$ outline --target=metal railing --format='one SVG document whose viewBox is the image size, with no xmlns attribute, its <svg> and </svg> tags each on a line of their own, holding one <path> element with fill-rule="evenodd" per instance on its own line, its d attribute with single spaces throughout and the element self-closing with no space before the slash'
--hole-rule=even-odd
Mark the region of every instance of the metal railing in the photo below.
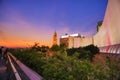
<svg viewBox="0 0 120 80">
<path fill-rule="evenodd" d="M 34 71 L 29 68 L 20 61 L 14 56 L 10 53 L 8 51 L 7 57 L 8 55 L 8 59 L 13 71 L 15 76 L 17 80 L 42 80 L 42 77 Z"/>
<path fill-rule="evenodd" d="M 101 52 L 106 53 L 119 54 L 120 54 L 120 44 L 115 44 L 117 45 L 112 45 L 101 47 L 99 47 L 100 51 Z"/>
<path fill-rule="evenodd" d="M 18 72 L 13 64 L 13 63 L 9 55 L 7 55 L 8 57 L 9 62 L 11 66 L 15 76 L 17 80 L 22 80 Z"/>
</svg>

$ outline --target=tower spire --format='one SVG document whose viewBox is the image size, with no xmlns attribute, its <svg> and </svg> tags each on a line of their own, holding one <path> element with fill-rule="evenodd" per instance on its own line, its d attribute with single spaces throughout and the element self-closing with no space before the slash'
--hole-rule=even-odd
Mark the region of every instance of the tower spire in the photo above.
<svg viewBox="0 0 120 80">
<path fill-rule="evenodd" d="M 53 35 L 53 45 L 57 45 L 57 36 L 56 29 Z"/>
</svg>

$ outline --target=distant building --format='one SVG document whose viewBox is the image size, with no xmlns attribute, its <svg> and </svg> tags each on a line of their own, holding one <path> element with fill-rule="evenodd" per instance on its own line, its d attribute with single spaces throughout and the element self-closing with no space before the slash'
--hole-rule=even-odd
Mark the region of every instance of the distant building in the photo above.
<svg viewBox="0 0 120 80">
<path fill-rule="evenodd" d="M 57 35 L 56 30 L 53 35 L 53 45 L 57 45 Z"/>
<path fill-rule="evenodd" d="M 61 37 L 60 40 L 60 44 L 65 44 L 66 46 L 67 48 L 69 44 L 68 41 L 69 43 L 69 38 L 67 37 Z"/>
<path fill-rule="evenodd" d="M 91 38 L 85 38 L 85 37 L 78 34 L 73 34 L 67 35 L 69 34 L 62 36 L 61 36 L 60 40 L 60 44 L 64 44 L 68 47 L 66 48 L 76 48 L 86 46 L 93 43 L 93 39 Z"/>
</svg>

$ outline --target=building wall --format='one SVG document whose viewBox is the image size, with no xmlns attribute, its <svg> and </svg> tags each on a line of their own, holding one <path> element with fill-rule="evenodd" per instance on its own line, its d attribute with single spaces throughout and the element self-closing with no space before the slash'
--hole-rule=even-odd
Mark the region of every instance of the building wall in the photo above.
<svg viewBox="0 0 120 80">
<path fill-rule="evenodd" d="M 120 0 L 109 0 L 108 3 L 108 4 L 105 15 L 103 23 L 100 30 L 94 37 L 95 45 L 100 46 L 105 46 L 117 44 L 120 44 Z"/>
<path fill-rule="evenodd" d="M 80 37 L 81 36 L 75 37 L 70 36 L 66 38 L 60 38 L 60 44 L 64 44 L 69 48 L 74 48 L 83 47 L 89 45 L 93 43 L 93 39 L 92 38 L 88 38 Z"/>
<path fill-rule="evenodd" d="M 69 42 L 68 44 L 69 40 L 68 38 L 60 38 L 60 44 L 65 44 L 68 48 Z"/>
<path fill-rule="evenodd" d="M 81 44 L 80 39 L 82 38 L 78 37 L 75 37 L 74 40 L 74 47 L 76 48 L 80 47 L 80 42 Z"/>
<path fill-rule="evenodd" d="M 93 43 L 93 39 L 94 41 L 94 45 L 97 45 L 98 47 L 107 46 L 111 45 L 120 44 L 120 0 L 108 0 L 108 4 L 106 10 L 105 16 L 103 22 L 103 23 L 99 31 L 100 32 L 95 33 L 97 34 L 92 37 L 94 38 L 90 37 L 92 38 L 85 38 L 75 37 L 73 38 L 74 37 L 69 37 L 68 46 L 69 48 L 81 46 L 81 47 L 89 45 Z"/>
<path fill-rule="evenodd" d="M 93 36 L 94 41 L 94 45 L 97 45 L 98 47 L 107 46 L 111 45 L 120 44 L 120 0 L 108 0 L 108 4 L 106 10 L 105 15 L 102 26 L 101 27 L 98 33 L 97 32 L 95 36 Z M 81 39 L 81 46 L 85 46 L 91 44 L 91 40 L 93 39 L 83 38 L 85 39 Z"/>
<path fill-rule="evenodd" d="M 79 46 L 83 47 L 89 45 L 93 43 L 92 38 L 84 38 L 82 39 L 81 39 L 80 43 L 82 44 Z"/>
<path fill-rule="evenodd" d="M 68 48 L 73 48 L 74 46 L 74 37 L 70 36 L 67 38 L 69 39 L 68 44 Z"/>
</svg>

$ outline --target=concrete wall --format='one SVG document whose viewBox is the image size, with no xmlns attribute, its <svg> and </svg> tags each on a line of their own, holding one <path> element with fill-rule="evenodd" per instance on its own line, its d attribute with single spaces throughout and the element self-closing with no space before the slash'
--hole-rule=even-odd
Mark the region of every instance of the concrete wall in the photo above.
<svg viewBox="0 0 120 80">
<path fill-rule="evenodd" d="M 80 42 L 81 44 L 80 39 L 80 37 L 75 37 L 74 40 L 74 47 L 78 48 L 79 46 L 80 48 Z"/>
<path fill-rule="evenodd" d="M 120 0 L 109 0 L 108 3 L 104 19 L 102 26 L 100 30 L 94 37 L 94 41 L 95 45 L 100 46 L 98 47 L 103 46 L 105 46 L 117 44 L 120 44 Z"/>
<path fill-rule="evenodd" d="M 120 0 L 108 0 L 108 4 L 106 10 L 105 15 L 102 26 L 101 27 L 100 31 L 93 36 L 94 41 L 94 45 L 97 45 L 98 47 L 107 46 L 111 45 L 120 44 Z M 80 46 L 86 46 L 93 43 L 92 38 L 81 38 L 80 41 Z"/>
<path fill-rule="evenodd" d="M 69 40 L 68 44 L 68 48 L 73 48 L 74 46 L 74 37 L 69 36 L 68 38 Z"/>
<path fill-rule="evenodd" d="M 69 47 L 69 48 L 76 47 L 82 46 L 81 47 L 89 45 L 93 43 L 93 39 L 94 41 L 94 45 L 97 45 L 98 47 L 107 46 L 111 45 L 120 44 L 120 0 L 108 0 L 108 4 L 107 6 L 105 15 L 102 26 L 101 27 L 101 28 L 98 33 L 95 33 L 97 34 L 92 37 L 94 38 L 90 37 L 92 38 L 82 38 L 78 37 L 74 38 L 76 37 L 72 38 L 74 37 L 69 37 L 69 43 L 68 41 Z"/>
<path fill-rule="evenodd" d="M 93 43 L 93 39 L 92 38 L 88 38 L 78 37 L 80 36 L 76 37 L 73 37 L 69 36 L 68 39 L 69 39 L 68 44 L 68 48 L 72 48 L 75 47 L 73 48 L 83 47 L 89 45 Z"/>
<path fill-rule="evenodd" d="M 80 41 L 80 46 L 82 47 L 92 44 L 92 38 L 81 38 Z"/>
</svg>

